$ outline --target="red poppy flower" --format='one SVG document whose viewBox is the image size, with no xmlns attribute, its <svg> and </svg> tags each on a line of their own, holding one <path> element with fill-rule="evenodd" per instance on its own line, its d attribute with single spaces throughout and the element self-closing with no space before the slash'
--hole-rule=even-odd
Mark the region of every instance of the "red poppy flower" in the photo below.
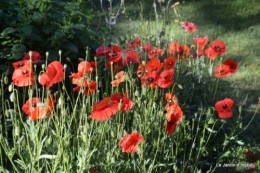
<svg viewBox="0 0 260 173">
<path fill-rule="evenodd" d="M 164 50 L 156 47 L 153 47 L 148 53 L 149 60 L 150 59 L 158 58 L 158 57 L 163 55 L 164 54 Z"/>
<path fill-rule="evenodd" d="M 166 118 L 168 122 L 170 121 L 174 122 L 172 121 L 179 123 L 179 122 L 182 118 L 183 117 L 183 113 L 182 110 L 178 104 L 170 104 L 172 105 L 168 106 L 166 110 L 167 110 L 166 117 Z"/>
<path fill-rule="evenodd" d="M 121 111 L 124 112 L 132 109 L 134 105 L 134 101 L 129 99 L 128 96 L 128 92 L 125 92 L 124 95 L 123 99 L 121 105 L 122 103 L 121 107 Z"/>
<path fill-rule="evenodd" d="M 196 52 L 191 56 L 194 58 L 200 57 L 203 56 L 203 51 L 200 49 L 196 50 Z"/>
<path fill-rule="evenodd" d="M 90 74 L 93 70 L 90 62 L 86 61 L 81 61 L 78 65 L 78 73 L 85 74 Z"/>
<path fill-rule="evenodd" d="M 84 89 L 84 94 L 88 96 L 91 96 L 93 92 L 95 92 L 97 89 L 97 84 L 96 82 L 92 80 L 88 82 L 86 79 L 84 83 L 83 81 L 83 85 L 78 85 L 77 87 L 73 88 L 73 91 L 78 91 L 82 89 L 83 91 Z"/>
<path fill-rule="evenodd" d="M 92 70 L 92 72 L 96 71 L 96 67 L 98 64 L 99 63 L 95 61 L 91 61 L 88 63 L 90 63 Z"/>
<path fill-rule="evenodd" d="M 130 63 L 130 62 L 133 63 L 139 63 L 140 61 L 140 54 L 136 53 L 138 52 L 132 51 L 127 51 L 125 54 L 124 58 L 122 60 L 123 65 L 126 65 Z"/>
<path fill-rule="evenodd" d="M 125 81 L 128 77 L 127 74 L 126 76 L 124 71 L 121 71 L 119 72 L 115 75 L 115 80 L 111 82 L 111 83 L 113 87 L 117 86 L 121 83 Z"/>
<path fill-rule="evenodd" d="M 15 62 L 12 64 L 14 68 L 14 69 L 21 68 L 27 65 L 30 66 L 30 64 L 29 60 L 22 60 Z"/>
<path fill-rule="evenodd" d="M 219 101 L 215 104 L 215 108 L 218 113 L 219 118 L 224 118 L 222 119 L 230 118 L 233 114 L 232 110 L 231 109 L 234 103 L 234 101 L 232 99 L 228 98 L 225 99 L 220 101 Z"/>
<path fill-rule="evenodd" d="M 158 73 L 162 67 L 163 65 L 164 64 L 160 62 L 160 59 L 156 59 L 158 58 L 154 59 L 153 59 L 149 61 L 148 62 L 146 65 L 146 71 L 149 72 L 154 72 Z"/>
<path fill-rule="evenodd" d="M 202 38 L 197 37 L 193 38 L 194 43 L 201 49 L 205 49 L 204 48 L 208 41 L 208 36 L 207 35 Z"/>
<path fill-rule="evenodd" d="M 252 152 L 248 149 L 246 149 L 245 154 L 247 158 L 254 159 L 260 159 L 260 153 L 254 153 Z"/>
<path fill-rule="evenodd" d="M 226 60 L 223 64 L 217 66 L 215 70 L 215 77 L 220 78 L 218 77 L 229 76 L 234 73 L 235 73 L 236 69 L 237 71 L 238 64 L 237 62 L 231 59 Z"/>
<path fill-rule="evenodd" d="M 118 110 L 118 104 L 113 103 L 110 97 L 107 97 L 102 100 L 102 101 L 95 103 L 94 102 L 93 110 L 90 116 L 90 118 L 101 121 L 107 120 L 108 119 L 114 115 L 115 115 Z"/>
<path fill-rule="evenodd" d="M 64 69 L 63 65 L 59 62 L 57 61 L 55 61 L 51 63 L 47 66 L 47 68 L 46 72 L 42 74 L 39 81 L 41 85 L 46 85 L 46 88 L 49 89 L 53 84 L 61 82 L 64 78 Z"/>
<path fill-rule="evenodd" d="M 163 127 L 164 129 L 165 127 L 165 129 L 169 135 L 172 135 L 174 132 L 177 125 L 177 123 L 173 121 L 168 121 Z"/>
<path fill-rule="evenodd" d="M 140 134 L 136 132 L 134 133 L 125 135 L 121 140 L 120 143 L 119 142 L 121 149 L 122 147 L 122 152 L 130 153 L 134 153 L 138 150 L 138 146 L 137 144 L 144 141 L 144 140 L 141 134 Z"/>
<path fill-rule="evenodd" d="M 178 43 L 174 42 L 170 44 L 167 50 L 168 53 L 173 56 L 178 57 L 181 59 L 185 60 L 188 59 L 188 54 L 189 56 L 190 51 L 189 47 L 186 45 L 180 46 Z"/>
<path fill-rule="evenodd" d="M 162 72 L 161 73 L 157 82 L 158 86 L 161 88 L 166 88 L 170 87 L 173 83 L 173 80 L 172 79 L 174 75 L 174 69 L 169 69 L 171 70 L 165 70 Z"/>
<path fill-rule="evenodd" d="M 172 93 L 166 93 L 164 99 L 164 106 L 166 109 L 173 104 L 177 104 L 178 106 L 178 99 L 176 95 Z"/>
<path fill-rule="evenodd" d="M 215 40 L 205 51 L 205 55 L 209 57 L 209 58 L 213 60 L 218 56 L 222 55 L 222 54 L 226 53 L 226 47 L 223 41 L 219 40 Z"/>
<path fill-rule="evenodd" d="M 173 68 L 176 62 L 175 58 L 170 56 L 171 57 L 167 57 L 164 61 L 164 68 L 165 70 L 169 70 Z"/>
<path fill-rule="evenodd" d="M 151 44 L 143 44 L 142 46 L 142 50 L 145 52 L 150 52 L 152 48 Z"/>
<path fill-rule="evenodd" d="M 194 32 L 198 29 L 197 28 L 194 23 L 188 22 L 188 21 L 184 23 L 181 27 L 183 29 L 188 32 Z"/>
<path fill-rule="evenodd" d="M 135 37 L 137 38 L 133 38 L 135 39 L 129 43 L 128 42 L 128 47 L 131 51 L 132 50 L 136 47 L 134 46 L 141 46 L 141 42 L 139 37 Z"/>
<path fill-rule="evenodd" d="M 123 64 L 122 59 L 117 60 L 119 61 L 113 62 L 107 61 L 105 66 L 107 67 L 105 68 L 111 70 L 111 68 L 115 71 L 120 70 L 122 68 Z M 112 62 L 112 67 L 111 65 Z"/>
<path fill-rule="evenodd" d="M 107 54 L 112 52 L 112 51 L 109 47 L 105 46 L 101 46 L 97 48 L 96 51 L 96 55 L 97 57 L 101 56 L 105 56 Z"/>
<path fill-rule="evenodd" d="M 32 68 L 30 63 L 28 62 L 30 61 L 25 62 L 22 67 L 18 68 L 15 69 L 12 76 L 12 80 L 15 86 L 22 87 L 31 85 L 35 83 L 34 77 L 34 73 L 32 72 Z M 16 65 L 17 64 L 13 65 L 16 66 Z"/>
<path fill-rule="evenodd" d="M 40 53 L 36 52 L 37 51 L 32 51 L 32 63 L 34 64 L 38 63 L 41 59 L 41 57 Z M 30 58 L 30 54 L 29 56 L 30 52 L 29 52 L 25 54 L 24 59 L 25 60 L 29 60 Z"/>
<path fill-rule="evenodd" d="M 100 173 L 100 170 L 98 168 L 95 167 L 91 168 L 91 169 L 90 173 Z"/>
<path fill-rule="evenodd" d="M 142 78 L 141 77 L 145 71 L 145 67 L 143 63 L 139 63 L 138 69 L 136 73 L 137 73 L 138 78 Z"/>
<path fill-rule="evenodd" d="M 52 95 L 49 97 L 46 104 L 41 102 L 41 99 L 34 97 L 30 99 L 28 99 L 24 105 L 22 107 L 23 112 L 26 114 L 27 114 L 28 118 L 33 119 L 31 120 L 36 120 L 41 119 L 47 116 L 47 115 L 51 115 L 51 111 L 54 109 L 54 105 L 56 101 L 54 100 Z"/>
<path fill-rule="evenodd" d="M 159 77 L 157 73 L 155 72 L 148 72 L 144 75 L 146 76 L 141 76 L 142 87 L 144 86 L 148 86 L 152 88 L 157 88 L 157 81 Z"/>
<path fill-rule="evenodd" d="M 113 51 L 111 52 L 106 53 L 106 55 L 105 55 L 108 60 L 108 62 L 114 62 L 118 61 L 121 57 L 122 55 L 122 51 L 120 47 L 116 45 L 113 45 L 109 48 Z"/>
</svg>

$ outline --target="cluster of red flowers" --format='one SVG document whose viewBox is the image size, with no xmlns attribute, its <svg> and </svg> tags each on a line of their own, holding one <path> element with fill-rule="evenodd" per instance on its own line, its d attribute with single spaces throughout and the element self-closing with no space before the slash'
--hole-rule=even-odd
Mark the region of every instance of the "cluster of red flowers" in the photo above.
<svg viewBox="0 0 260 173">
<path fill-rule="evenodd" d="M 167 54 L 162 63 L 160 58 L 165 54 L 164 50 L 148 43 L 142 44 L 140 38 L 136 37 L 128 44 L 126 49 L 122 50 L 118 45 L 102 46 L 96 49 L 96 57 L 106 57 L 106 68 L 111 68 L 117 72 L 114 79 L 111 83 L 112 87 L 117 87 L 121 83 L 129 79 L 127 72 L 123 70 L 119 71 L 124 66 L 135 63 L 138 67 L 136 73 L 142 84 L 142 87 L 161 88 L 168 88 L 173 85 L 174 67 L 176 63 L 176 59 L 185 60 L 190 59 L 190 50 L 189 46 L 175 42 L 170 43 L 167 49 Z M 134 105 L 134 101 L 128 98 L 128 92 L 126 91 L 123 96 L 119 93 L 114 93 L 112 96 L 103 98 L 100 102 L 94 103 L 90 118 L 94 120 L 103 121 L 109 119 L 119 111 L 124 112 L 131 110 Z M 12 78 L 13 84 L 20 87 L 33 85 L 35 82 L 32 64 L 36 64 L 42 59 L 38 52 L 33 51 L 26 54 L 23 60 L 13 63 L 14 71 Z M 78 64 L 77 72 L 71 74 L 72 84 L 77 85 L 72 91 L 80 91 L 90 97 L 97 89 L 97 82 L 91 79 L 92 72 L 96 70 L 97 64 L 96 62 L 83 61 Z M 31 98 L 23 105 L 22 110 L 30 119 L 35 120 L 43 118 L 47 116 L 53 116 L 54 107 L 55 101 L 52 95 L 49 95 L 47 100 L 43 101 L 39 98 L 35 97 Z M 169 135 L 173 134 L 177 126 L 182 119 L 183 115 L 182 109 L 179 105 L 177 97 L 172 93 L 166 93 L 164 99 L 164 105 L 166 112 L 166 123 L 163 127 Z M 226 45 L 220 40 L 214 40 L 211 45 L 207 46 L 208 40 L 208 36 L 201 38 L 197 37 L 192 40 L 197 45 L 197 49 L 193 57 L 197 58 L 201 56 L 206 56 L 212 60 L 226 53 Z M 49 90 L 54 84 L 61 82 L 64 78 L 64 67 L 59 61 L 54 61 L 47 66 L 46 71 L 39 76 L 39 83 L 44 86 Z M 138 148 L 137 143 L 145 141 L 140 133 L 134 132 L 123 137 L 120 143 L 123 152 L 130 153 L 136 152 Z M 228 59 L 222 64 L 217 66 L 215 70 L 215 77 L 219 77 L 228 76 L 234 73 L 238 67 L 238 63 L 232 59 Z M 219 118 L 230 118 L 233 114 L 231 109 L 234 103 L 232 99 L 227 98 L 219 101 L 215 104 L 215 108 L 218 113 Z M 192 22 L 186 22 L 180 27 L 187 32 L 194 32 L 198 29 Z M 137 51 L 141 49 L 148 58 L 150 60 L 147 62 L 141 60 L 141 54 Z"/>
</svg>

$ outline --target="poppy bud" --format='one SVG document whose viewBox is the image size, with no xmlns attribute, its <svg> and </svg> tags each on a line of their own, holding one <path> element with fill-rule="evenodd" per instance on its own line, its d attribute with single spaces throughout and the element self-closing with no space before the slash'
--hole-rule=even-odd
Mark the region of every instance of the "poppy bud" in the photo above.
<svg viewBox="0 0 260 173">
<path fill-rule="evenodd" d="M 7 84 L 8 84 L 8 77 L 6 75 L 4 78 L 4 83 Z"/>
<path fill-rule="evenodd" d="M 10 95 L 10 101 L 13 102 L 15 101 L 16 97 L 15 98 L 15 93 L 13 91 Z"/>
<path fill-rule="evenodd" d="M 46 55 L 46 59 L 49 55 L 49 52 L 47 50 Z"/>
<path fill-rule="evenodd" d="M 58 50 L 60 51 L 58 52 L 61 57 L 62 51 L 62 50 Z"/>
<path fill-rule="evenodd" d="M 67 64 L 64 64 L 64 70 L 66 70 L 67 66 Z"/>
<path fill-rule="evenodd" d="M 18 125 L 16 128 L 15 126 L 14 133 L 15 136 L 19 136 L 20 133 L 20 129 Z"/>
<path fill-rule="evenodd" d="M 41 67 L 43 71 L 45 68 L 45 64 L 42 64 Z"/>
<path fill-rule="evenodd" d="M 8 91 L 11 92 L 13 91 L 13 84 L 10 84 L 8 88 Z"/>
<path fill-rule="evenodd" d="M 33 52 L 31 51 L 29 51 L 29 56 L 31 60 L 32 58 L 32 56 Z"/>
</svg>

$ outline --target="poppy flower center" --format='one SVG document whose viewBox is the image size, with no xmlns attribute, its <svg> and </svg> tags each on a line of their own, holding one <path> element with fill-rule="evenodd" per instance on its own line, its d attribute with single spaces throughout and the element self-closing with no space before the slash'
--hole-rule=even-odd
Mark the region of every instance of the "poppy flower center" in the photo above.
<svg viewBox="0 0 260 173">
<path fill-rule="evenodd" d="M 168 77 L 168 75 L 165 75 L 164 77 L 165 81 Z"/>
<path fill-rule="evenodd" d="M 150 77 L 146 80 L 150 83 L 154 81 L 155 80 L 151 77 Z"/>
<path fill-rule="evenodd" d="M 29 73 L 29 71 L 27 70 L 23 70 L 22 73 L 24 75 Z"/>
<path fill-rule="evenodd" d="M 217 51 L 220 51 L 220 46 L 216 45 L 215 48 Z"/>
<path fill-rule="evenodd" d="M 157 67 L 153 67 L 152 70 L 157 70 Z"/>
<path fill-rule="evenodd" d="M 19 63 L 18 66 L 19 68 L 24 66 L 24 63 Z"/>
<path fill-rule="evenodd" d="M 170 121 L 166 123 L 170 124 L 168 125 L 173 125 L 174 123 Z"/>
<path fill-rule="evenodd" d="M 225 71 L 224 69 L 220 69 L 220 73 L 221 73 Z"/>
<path fill-rule="evenodd" d="M 223 109 L 227 109 L 229 107 L 225 104 L 223 105 L 222 106 Z"/>
</svg>

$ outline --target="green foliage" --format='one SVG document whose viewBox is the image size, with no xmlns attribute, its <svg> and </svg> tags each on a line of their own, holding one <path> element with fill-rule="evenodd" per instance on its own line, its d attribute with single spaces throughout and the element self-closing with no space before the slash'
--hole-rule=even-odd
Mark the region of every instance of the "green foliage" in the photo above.
<svg viewBox="0 0 260 173">
<path fill-rule="evenodd" d="M 0 29 L 1 53 L 0 57 L 8 57 L 9 61 L 11 59 L 17 60 L 23 56 L 26 51 L 35 50 L 43 54 L 47 51 L 56 52 L 60 49 L 64 51 L 65 55 L 70 55 L 75 57 L 79 51 L 79 49 L 83 49 L 88 45 L 90 45 L 92 41 L 96 39 L 96 33 L 93 32 L 93 27 L 94 13 L 89 3 L 84 1 L 69 1 L 61 0 L 57 1 L 45 0 L 41 1 L 33 0 L 21 0 L 15 1 L 1 1 L 0 4 L 1 7 L 0 12 L 0 19 L 3 24 Z M 50 54 L 52 60 L 56 58 L 54 54 Z"/>
</svg>

